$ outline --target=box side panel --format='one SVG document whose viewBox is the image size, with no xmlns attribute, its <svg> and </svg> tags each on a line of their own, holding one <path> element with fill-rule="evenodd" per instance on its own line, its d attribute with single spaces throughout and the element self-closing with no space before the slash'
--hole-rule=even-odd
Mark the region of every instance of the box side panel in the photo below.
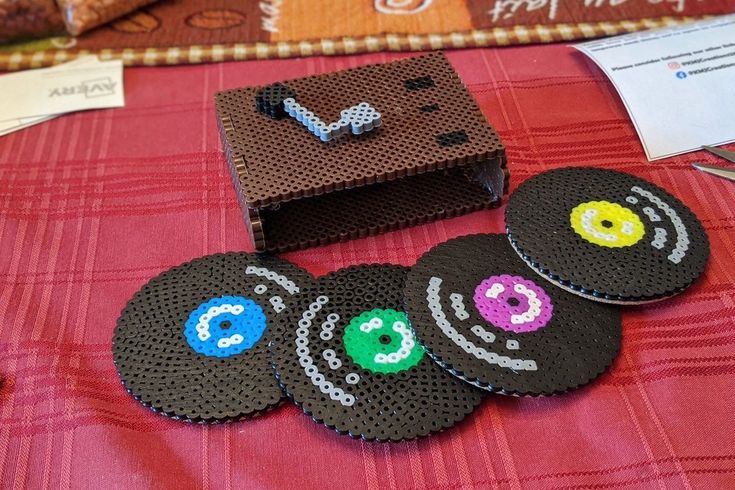
<svg viewBox="0 0 735 490">
<path fill-rule="evenodd" d="M 432 172 L 383 183 L 280 204 L 277 208 L 262 211 L 264 231 L 268 238 L 267 251 L 283 252 L 374 235 L 390 231 L 499 206 L 502 194 L 507 186 L 508 174 L 503 157 L 492 161 L 483 162 L 482 173 L 493 176 L 489 181 L 478 175 L 479 167 L 457 168 Z"/>
<path fill-rule="evenodd" d="M 245 224 L 256 251 L 264 251 L 266 247 L 262 224 L 260 217 L 259 210 L 255 208 L 250 208 L 246 200 L 242 183 L 245 178 L 246 169 L 242 157 L 233 157 L 233 154 L 230 142 L 233 129 L 231 120 L 229 116 L 218 113 L 217 114 L 217 122 L 219 131 L 231 178 Z"/>
</svg>

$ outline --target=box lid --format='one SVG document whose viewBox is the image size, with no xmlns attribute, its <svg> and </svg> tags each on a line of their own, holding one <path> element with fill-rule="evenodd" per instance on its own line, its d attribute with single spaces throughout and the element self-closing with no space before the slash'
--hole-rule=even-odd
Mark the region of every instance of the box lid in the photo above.
<svg viewBox="0 0 735 490">
<path fill-rule="evenodd" d="M 236 169 L 247 205 L 256 208 L 300 198 L 391 180 L 430 171 L 490 160 L 503 154 L 503 146 L 498 135 L 485 119 L 479 108 L 444 55 L 439 52 L 385 64 L 364 66 L 344 71 L 282 82 L 294 93 L 297 101 L 327 123 L 339 120 L 342 110 L 366 101 L 382 115 L 382 125 L 369 132 L 359 135 L 348 134 L 324 143 L 293 118 L 273 119 L 256 109 L 258 87 L 229 90 L 216 94 L 216 107 L 226 134 L 228 156 Z"/>
</svg>

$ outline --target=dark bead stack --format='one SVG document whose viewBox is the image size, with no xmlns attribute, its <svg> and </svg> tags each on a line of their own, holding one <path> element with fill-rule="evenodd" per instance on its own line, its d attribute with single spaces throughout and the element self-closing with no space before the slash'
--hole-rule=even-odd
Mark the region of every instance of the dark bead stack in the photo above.
<svg viewBox="0 0 735 490">
<path fill-rule="evenodd" d="M 255 98 L 258 112 L 268 115 L 270 118 L 278 120 L 287 116 L 284 106 L 283 101 L 288 98 L 296 98 L 295 94 L 290 88 L 285 85 L 280 83 L 276 83 L 264 87 L 257 92 Z"/>
<path fill-rule="evenodd" d="M 427 75 L 426 76 L 416 77 L 418 78 L 407 79 L 403 81 L 405 88 L 410 91 L 415 91 L 428 89 L 434 87 L 435 83 L 431 76 Z"/>
<path fill-rule="evenodd" d="M 463 144 L 469 141 L 469 138 L 466 132 L 461 130 L 452 132 L 440 134 L 437 135 L 437 143 L 439 146 L 444 147 Z"/>
</svg>

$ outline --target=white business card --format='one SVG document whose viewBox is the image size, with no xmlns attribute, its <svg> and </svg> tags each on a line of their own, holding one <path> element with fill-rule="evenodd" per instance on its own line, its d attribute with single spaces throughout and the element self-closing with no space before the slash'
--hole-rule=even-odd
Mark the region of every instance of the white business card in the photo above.
<svg viewBox="0 0 735 490">
<path fill-rule="evenodd" d="M 5 120 L 0 120 L 0 136 L 32 126 L 59 116 L 64 114 L 48 114 L 50 115 L 33 116 L 9 119 Z M 93 64 L 98 62 L 97 56 L 85 56 L 76 59 L 70 62 L 47 68 L 51 71 L 60 70 L 65 70 L 77 66 Z"/>
<path fill-rule="evenodd" d="M 46 116 L 34 116 L 27 118 L 19 118 L 6 121 L 0 121 L 0 136 L 3 136 L 12 132 L 29 127 L 54 118 L 60 115 L 48 115 Z"/>
<path fill-rule="evenodd" d="M 22 121 L 28 122 L 28 118 L 53 116 L 74 111 L 124 106 L 123 70 L 122 61 L 118 60 L 100 62 L 95 58 L 81 60 L 64 65 L 16 73 L 0 76 L 0 127 L 9 125 L 11 121 L 17 121 L 16 125 L 23 125 Z"/>
<path fill-rule="evenodd" d="M 713 146 L 735 141 L 735 14 L 683 25 L 603 39 L 574 46 L 594 61 L 610 79 L 620 96 L 635 126 L 649 160 L 656 160 L 700 149 L 704 144 Z"/>
</svg>

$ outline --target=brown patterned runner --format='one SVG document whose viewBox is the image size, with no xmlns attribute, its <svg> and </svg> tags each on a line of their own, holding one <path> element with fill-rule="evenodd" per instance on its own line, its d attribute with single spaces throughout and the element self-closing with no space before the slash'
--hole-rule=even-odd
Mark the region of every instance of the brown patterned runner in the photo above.
<svg viewBox="0 0 735 490">
<path fill-rule="evenodd" d="M 549 42 L 606 36 L 684 21 L 694 17 L 735 12 L 735 0 L 357 0 L 163 0 L 154 5 L 76 38 L 56 38 L 0 47 L 0 70 L 11 70 L 55 64 L 89 52 L 98 53 L 103 58 L 122 57 L 128 65 L 156 65 L 320 55 L 351 54 L 365 52 L 423 50 Z"/>
</svg>

